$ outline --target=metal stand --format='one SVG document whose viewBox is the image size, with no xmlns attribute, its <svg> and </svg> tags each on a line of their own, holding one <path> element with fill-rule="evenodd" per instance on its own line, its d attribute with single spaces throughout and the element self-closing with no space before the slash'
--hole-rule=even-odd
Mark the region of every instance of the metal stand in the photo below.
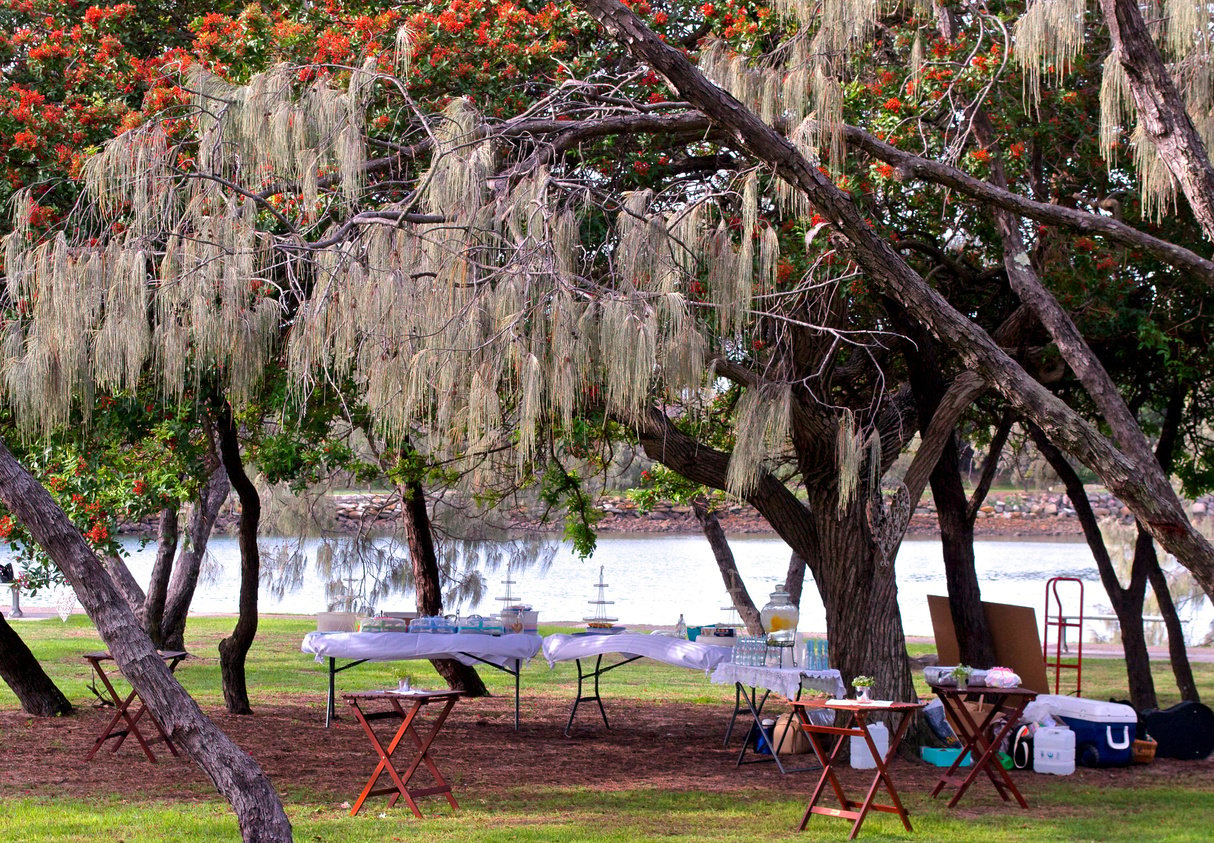
<svg viewBox="0 0 1214 843">
<path fill-rule="evenodd" d="M 10 618 L 21 618 L 25 616 L 21 609 L 19 597 L 20 593 L 20 586 L 15 582 L 10 586 L 12 597 L 12 606 L 10 613 Z"/>
<path fill-rule="evenodd" d="M 736 717 L 742 710 L 739 702 L 744 699 L 752 720 L 752 725 L 743 742 L 735 766 L 739 767 L 743 764 L 774 762 L 782 774 L 819 769 L 819 765 L 795 768 L 786 768 L 778 755 L 795 726 L 791 723 L 781 736 L 779 743 L 773 746 L 765 734 L 771 756 L 746 759 L 746 755 L 750 747 L 750 737 L 757 731 L 762 733 L 761 711 L 771 693 L 770 689 L 765 689 L 761 697 L 757 693 L 757 688 L 753 687 L 747 688 L 740 683 L 735 683 L 735 707 L 726 736 L 725 744 L 728 745 Z M 800 688 L 794 700 L 800 698 Z"/>
<path fill-rule="evenodd" d="M 600 694 L 600 677 L 607 672 L 641 658 L 641 656 L 633 656 L 614 663 L 606 667 L 602 667 L 603 655 L 599 654 L 596 659 L 593 671 L 585 672 L 580 658 L 575 660 L 578 672 L 578 687 L 577 694 L 570 713 L 564 733 L 568 738 L 580 702 L 596 702 L 606 728 L 610 728 Z M 594 677 L 594 690 L 592 695 L 584 694 L 584 680 Z"/>
</svg>

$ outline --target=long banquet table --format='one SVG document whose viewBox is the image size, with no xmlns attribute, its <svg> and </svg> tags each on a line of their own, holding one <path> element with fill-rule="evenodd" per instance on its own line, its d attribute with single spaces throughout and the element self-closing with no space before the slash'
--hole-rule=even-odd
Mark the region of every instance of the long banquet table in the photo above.
<svg viewBox="0 0 1214 843">
<path fill-rule="evenodd" d="M 352 632 L 310 632 L 303 639 L 301 651 L 316 655 L 316 661 L 328 663 L 328 696 L 326 710 L 326 727 L 330 724 L 334 714 L 335 674 L 369 661 L 395 661 L 425 659 L 454 659 L 466 665 L 484 664 L 513 676 L 515 684 L 515 730 L 519 727 L 520 666 L 539 652 L 542 637 L 532 633 L 508 634 L 499 636 L 471 633 Z M 340 658 L 353 660 L 339 666 L 336 660 Z"/>
<path fill-rule="evenodd" d="M 578 690 L 568 718 L 565 734 L 569 734 L 579 705 L 583 702 L 593 702 L 597 704 L 605 726 L 610 728 L 600 694 L 600 678 L 603 674 L 644 657 L 651 658 L 674 666 L 702 670 L 707 673 L 730 657 L 731 647 L 705 644 L 664 635 L 630 633 L 608 634 L 584 634 L 550 634 L 543 641 L 544 656 L 551 667 L 560 661 L 576 661 L 578 673 Z M 618 654 L 624 658 L 603 666 L 603 657 L 609 654 Z M 593 678 L 593 694 L 584 693 L 584 681 Z M 593 669 L 587 671 L 581 662 L 593 656 L 595 660 Z"/>
</svg>

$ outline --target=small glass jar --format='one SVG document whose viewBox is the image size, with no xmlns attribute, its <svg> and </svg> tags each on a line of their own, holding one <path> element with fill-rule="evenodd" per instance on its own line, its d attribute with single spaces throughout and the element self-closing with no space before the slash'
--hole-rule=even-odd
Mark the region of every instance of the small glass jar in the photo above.
<svg viewBox="0 0 1214 843">
<path fill-rule="evenodd" d="M 792 646 L 795 641 L 797 627 L 799 622 L 799 608 L 791 603 L 789 592 L 779 589 L 770 593 L 770 599 L 760 612 L 761 620 L 769 645 L 780 646 Z"/>
</svg>

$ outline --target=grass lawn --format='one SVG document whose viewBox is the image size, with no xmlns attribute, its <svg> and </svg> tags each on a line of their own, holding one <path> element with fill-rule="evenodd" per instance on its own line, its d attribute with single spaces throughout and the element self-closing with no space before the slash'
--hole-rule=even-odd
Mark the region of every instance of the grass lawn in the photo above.
<svg viewBox="0 0 1214 843">
<path fill-rule="evenodd" d="M 349 783 L 347 795 L 288 775 L 274 776 L 299 841 L 470 840 L 842 840 L 849 826 L 842 821 L 816 816 L 805 833 L 795 832 L 815 773 L 780 778 L 768 764 L 734 770 L 732 756 L 722 751 L 716 725 L 728 709 L 728 690 L 708 683 L 703 674 L 642 661 L 612 673 L 604 681 L 604 696 L 613 719 L 626 710 L 635 720 L 671 704 L 693 716 L 701 711 L 705 727 L 664 743 L 660 730 L 636 755 L 637 773 L 605 779 L 594 773 L 594 753 L 607 754 L 613 734 L 587 727 L 584 737 L 564 740 L 559 733 L 577 682 L 571 663 L 550 670 L 540 659 L 523 670 L 524 719 L 535 718 L 535 700 L 551 703 L 549 720 L 531 725 L 537 746 L 542 736 L 550 753 L 535 761 L 547 772 L 564 757 L 584 756 L 590 765 L 567 775 L 547 775 L 540 784 L 528 777 L 454 777 L 461 810 L 454 816 L 440 800 L 422 800 L 425 820 L 415 820 L 402 803 L 389 810 L 375 798 L 355 819 L 340 804 L 355 795 L 365 776 Z M 1039 841 L 1206 841 L 1214 818 L 1214 761 L 1168 762 L 1121 770 L 1083 770 L 1069 778 L 1016 773 L 1031 806 L 1028 812 L 1001 802 L 988 783 L 977 783 L 956 810 L 928 797 L 933 774 L 927 766 L 901 761 L 896 777 L 916 831 L 908 835 L 894 818 L 874 814 L 864 824 L 862 840 Z M 35 784 L 0 778 L 0 841 L 204 841 L 239 839 L 229 807 L 197 775 L 169 788 L 141 789 L 140 779 L 176 770 L 169 762 L 154 767 L 124 746 L 121 754 L 92 768 L 99 776 L 121 764 L 115 785 L 94 787 L 86 799 L 73 794 L 67 769 L 62 784 L 49 772 Z M 263 617 L 257 643 L 248 660 L 248 683 L 254 708 L 302 712 L 312 730 L 323 706 L 324 671 L 298 649 L 301 636 L 315 627 L 312 618 Z M 16 625 L 17 629 L 70 700 L 96 718 L 83 652 L 103 648 L 88 620 L 79 614 L 63 625 L 57 619 Z M 223 708 L 215 646 L 232 627 L 232 618 L 195 617 L 190 622 L 186 644 L 197 657 L 182 664 L 177 675 L 210 715 Z M 20 747 L 25 722 L 9 689 L 0 686 L 0 761 L 44 750 L 50 765 L 70 763 L 52 746 Z M 421 686 L 436 687 L 439 681 L 427 663 L 366 664 L 340 678 L 360 688 L 387 687 L 405 667 Z M 1123 662 L 1091 658 L 1084 665 L 1085 696 L 1100 699 L 1126 696 Z M 654 758 L 673 763 L 711 746 L 702 786 L 692 777 L 664 787 L 661 774 L 646 776 L 643 768 Z M 513 696 L 513 680 L 494 670 L 481 671 L 494 695 Z M 1155 664 L 1162 705 L 1177 700 L 1166 663 Z M 326 764 L 317 744 L 295 748 L 292 765 Z M 1214 696 L 1214 664 L 1193 665 L 1204 697 Z M 45 736 L 79 718 L 37 725 Z M 530 752 L 525 735 L 509 749 L 516 755 Z M 933 650 L 931 645 L 915 644 L 911 654 Z M 494 746 L 479 748 L 492 764 Z M 79 776 L 91 769 L 77 758 Z M 460 727 L 475 735 L 476 723 Z"/>
</svg>

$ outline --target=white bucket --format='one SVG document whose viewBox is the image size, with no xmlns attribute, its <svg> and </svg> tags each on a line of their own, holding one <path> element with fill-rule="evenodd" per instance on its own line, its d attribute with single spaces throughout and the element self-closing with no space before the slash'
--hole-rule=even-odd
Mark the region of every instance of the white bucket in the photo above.
<svg viewBox="0 0 1214 843">
<path fill-rule="evenodd" d="M 876 765 L 865 739 L 861 736 L 851 736 L 850 744 L 851 767 L 857 769 L 874 769 Z M 880 756 L 884 758 L 888 751 L 889 739 L 889 732 L 887 726 L 880 722 L 875 722 L 868 725 L 868 729 Z"/>
<path fill-rule="evenodd" d="M 1075 733 L 1069 729 L 1040 727 L 1033 736 L 1033 749 L 1034 753 L 1033 768 L 1035 772 L 1059 775 L 1071 775 L 1075 769 Z"/>
</svg>

